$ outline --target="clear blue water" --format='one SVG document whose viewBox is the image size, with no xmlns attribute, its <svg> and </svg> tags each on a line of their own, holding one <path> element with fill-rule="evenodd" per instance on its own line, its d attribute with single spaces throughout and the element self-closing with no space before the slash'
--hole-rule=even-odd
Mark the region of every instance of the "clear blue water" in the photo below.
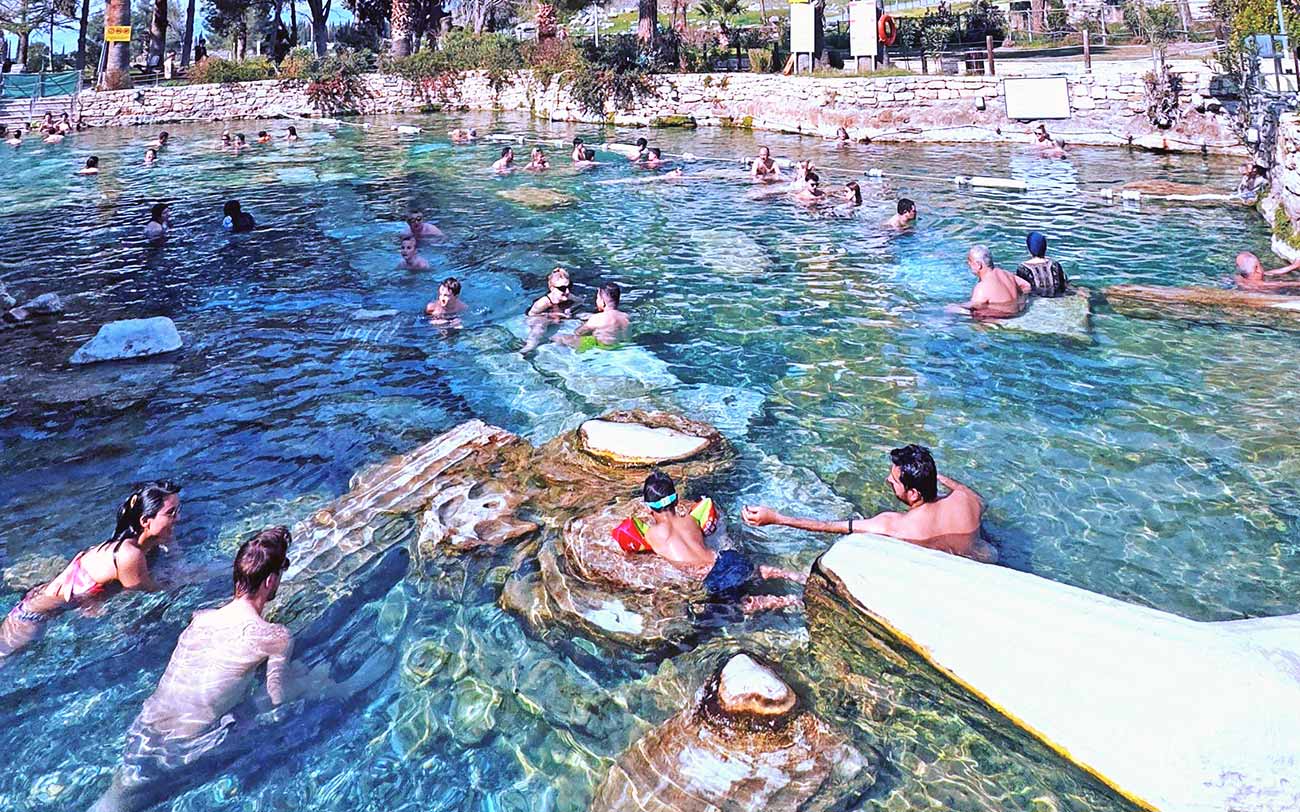
<svg viewBox="0 0 1300 812">
<path fill-rule="evenodd" d="M 1300 333 L 1126 318 L 1096 306 L 1089 343 L 992 330 L 942 312 L 970 290 L 964 250 L 984 241 L 1005 266 L 1019 261 L 1025 231 L 1040 228 L 1076 283 L 1216 284 L 1240 249 L 1267 251 L 1267 231 L 1253 211 L 1150 204 L 1125 208 L 1084 193 L 1108 182 L 1154 177 L 1229 187 L 1233 160 L 1079 149 L 1070 163 L 1047 163 L 1011 147 L 877 145 L 843 150 L 813 139 L 729 131 L 651 132 L 669 153 L 751 155 L 757 144 L 851 171 L 881 165 L 922 179 L 863 184 L 868 200 L 858 218 L 816 217 L 782 200 L 754 201 L 740 179 L 641 184 L 619 158 L 589 174 L 572 174 L 560 148 L 548 176 L 487 174 L 495 146 L 451 147 L 441 135 L 451 121 L 429 117 L 425 135 L 301 124 L 305 143 L 252 149 L 237 158 L 215 150 L 220 125 L 169 126 L 175 141 L 156 168 L 139 165 L 153 129 L 94 131 L 49 148 L 30 143 L 0 162 L 0 278 L 16 296 L 56 291 L 69 300 L 62 320 L 0 332 L 0 564 L 72 554 L 110 532 L 113 510 L 134 483 L 166 475 L 185 483 L 183 520 L 163 571 L 195 582 L 167 594 L 118 596 L 101 618 L 63 617 L 47 637 L 3 669 L 1 742 L 15 767 L 0 774 L 0 807 L 80 810 L 105 787 L 131 721 L 193 610 L 223 597 L 226 579 L 193 575 L 226 565 L 237 538 L 251 527 L 296 520 L 345 489 L 352 473 L 476 416 L 539 440 L 615 403 L 741 387 L 754 413 L 717 405 L 746 451 L 734 491 L 715 495 L 734 520 L 746 499 L 795 493 L 814 511 L 889 508 L 885 451 L 912 440 L 932 446 L 942 470 L 976 487 L 990 502 L 986 526 L 1010 567 L 1206 621 L 1296 611 L 1300 388 L 1292 375 Z M 724 633 L 698 653 L 664 666 L 576 662 L 529 635 L 495 600 L 510 555 L 451 562 L 380 585 L 312 655 L 347 669 L 381 646 L 402 657 L 421 640 L 449 650 L 456 664 L 430 685 L 413 686 L 401 668 L 360 702 L 322 713 L 302 746 L 268 745 L 258 765 L 182 789 L 167 809 L 583 809 L 607 765 L 634 737 L 675 710 L 673 680 L 696 685 L 707 654 L 752 635 L 789 646 L 792 671 L 801 671 L 802 621 L 794 616 Z M 622 283 L 639 345 L 663 364 L 591 379 L 551 349 L 520 362 L 517 316 L 556 263 L 571 268 L 580 298 L 606 278 Z M 877 740 L 889 774 L 862 808 L 926 808 L 934 796 L 917 763 L 950 777 L 950 808 L 1000 809 L 1018 774 L 967 754 L 926 746 L 926 732 Z M 71 370 L 65 359 L 106 320 L 149 315 L 170 315 L 187 340 L 183 353 L 119 370 Z M 411 202 L 448 233 L 449 243 L 426 250 L 433 273 L 397 271 L 393 239 Z M 420 312 L 446 275 L 463 279 L 471 313 L 459 332 L 430 326 Z M 804 567 L 831 541 L 803 533 L 748 534 L 745 544 Z M 631 141 L 635 133 L 547 127 L 519 118 L 471 118 L 482 129 Z M 955 189 L 952 174 L 1016 175 L 1051 190 L 1032 194 Z M 574 195 L 578 205 L 539 213 L 496 194 L 533 185 Z M 238 196 L 264 227 L 252 237 L 220 232 L 221 202 Z M 897 236 L 880 227 L 900 193 L 918 200 L 922 218 L 914 232 Z M 149 204 L 169 200 L 176 229 L 161 248 L 142 239 Z M 93 152 L 106 168 L 97 180 L 70 174 Z M 399 310 L 397 318 L 356 321 L 358 308 Z M 851 709 L 823 708 L 844 725 L 866 727 Z"/>
</svg>

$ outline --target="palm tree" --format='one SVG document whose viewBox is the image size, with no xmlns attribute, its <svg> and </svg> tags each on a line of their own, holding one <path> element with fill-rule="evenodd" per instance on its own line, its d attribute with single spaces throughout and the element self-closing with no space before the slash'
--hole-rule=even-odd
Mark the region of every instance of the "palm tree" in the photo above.
<svg viewBox="0 0 1300 812">
<path fill-rule="evenodd" d="M 154 0 L 150 31 L 149 57 L 145 64 L 157 64 L 161 69 L 165 56 L 167 26 L 168 28 L 168 0 Z"/>
<path fill-rule="evenodd" d="M 390 20 L 390 54 L 395 57 L 409 56 L 411 51 L 411 40 L 413 4 L 413 0 L 392 0 Z"/>
<path fill-rule="evenodd" d="M 193 41 L 196 9 L 196 0 L 189 0 L 186 21 L 184 37 L 182 45 L 182 49 L 181 62 L 182 66 L 188 66 L 191 58 Z"/>
<path fill-rule="evenodd" d="M 130 68 L 130 42 L 109 42 L 107 50 L 107 60 L 106 69 L 103 79 L 104 89 L 118 89 L 131 87 Z M 107 0 L 105 19 L 105 26 L 131 26 L 131 8 L 129 0 Z"/>
<path fill-rule="evenodd" d="M 741 57 L 739 37 L 733 36 L 731 21 L 741 15 L 742 9 L 738 0 L 703 0 L 697 7 L 697 11 L 705 18 L 717 23 L 722 34 L 734 43 L 736 49 L 737 67 L 739 69 Z"/>
<path fill-rule="evenodd" d="M 638 0 L 638 23 L 637 38 L 645 46 L 653 45 L 657 36 L 657 0 Z"/>
</svg>

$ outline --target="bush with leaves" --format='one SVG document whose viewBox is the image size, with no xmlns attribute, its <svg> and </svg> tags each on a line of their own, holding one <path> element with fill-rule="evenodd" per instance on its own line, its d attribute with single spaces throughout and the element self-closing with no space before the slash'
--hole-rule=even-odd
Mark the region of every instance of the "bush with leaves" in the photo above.
<svg viewBox="0 0 1300 812">
<path fill-rule="evenodd" d="M 264 57 L 257 57 L 240 62 L 210 56 L 190 67 L 188 74 L 189 84 L 225 84 L 266 80 L 272 78 L 275 72 L 275 65 Z"/>
<path fill-rule="evenodd" d="M 554 38 L 533 43 L 525 43 L 521 51 L 525 63 L 532 73 L 534 80 L 545 87 L 549 86 L 554 78 L 584 69 L 586 64 L 581 53 L 570 39 Z"/>
<path fill-rule="evenodd" d="M 617 109 L 630 109 L 644 97 L 654 95 L 655 87 L 651 76 L 657 66 L 652 56 L 641 52 L 634 34 L 605 38 L 599 47 L 591 40 L 584 42 L 583 50 L 584 69 L 569 77 L 565 84 L 570 94 L 583 111 L 591 115 L 603 115 L 607 105 Z"/>
<path fill-rule="evenodd" d="M 374 55 L 368 51 L 352 51 L 345 49 L 338 50 L 307 64 L 304 77 L 306 82 L 305 93 L 314 107 L 328 113 L 357 112 L 360 102 L 370 95 L 362 76 L 374 68 Z"/>
</svg>

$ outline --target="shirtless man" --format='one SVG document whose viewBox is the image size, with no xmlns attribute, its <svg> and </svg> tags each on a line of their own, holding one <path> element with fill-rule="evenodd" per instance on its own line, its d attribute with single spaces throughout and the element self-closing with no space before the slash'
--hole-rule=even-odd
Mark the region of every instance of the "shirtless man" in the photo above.
<svg viewBox="0 0 1300 812">
<path fill-rule="evenodd" d="M 430 266 L 427 260 L 418 254 L 418 240 L 408 234 L 400 238 L 399 250 L 401 261 L 397 267 L 408 270 L 429 270 Z"/>
<path fill-rule="evenodd" d="M 272 138 L 268 132 L 264 130 L 259 131 L 256 143 L 261 144 L 268 144 L 272 142 Z"/>
<path fill-rule="evenodd" d="M 467 310 L 467 305 L 459 298 L 461 291 L 461 283 L 454 277 L 450 277 L 439 284 L 437 300 L 428 303 L 426 307 L 426 314 L 436 319 L 451 319 Z"/>
<path fill-rule="evenodd" d="M 776 524 L 814 532 L 846 534 L 862 532 L 889 536 L 921 546 L 992 563 L 996 560 L 996 550 L 980 538 L 980 523 L 984 508 L 982 499 L 975 491 L 948 477 L 938 474 L 932 455 L 927 448 L 912 444 L 890 451 L 891 467 L 887 480 L 895 497 L 908 507 L 904 512 L 885 511 L 865 520 L 829 521 L 788 517 L 764 506 L 746 506 L 741 513 L 745 522 L 755 527 Z M 950 490 L 946 496 L 938 497 L 939 484 Z"/>
<path fill-rule="evenodd" d="M 1235 284 L 1240 288 L 1259 291 L 1286 288 L 1300 290 L 1300 279 L 1272 281 L 1267 278 L 1289 275 L 1300 268 L 1300 260 L 1295 261 L 1286 266 L 1271 270 L 1265 270 L 1258 256 L 1250 252 L 1240 252 L 1236 258 L 1237 275 L 1234 279 Z"/>
<path fill-rule="evenodd" d="M 500 158 L 492 164 L 492 170 L 500 174 L 504 174 L 513 171 L 514 154 L 513 150 L 510 146 L 506 146 L 501 149 Z"/>
<path fill-rule="evenodd" d="M 92 155 L 86 159 L 85 165 L 82 169 L 78 170 L 76 174 L 81 175 L 98 175 L 100 171 L 99 166 L 99 161 L 98 157 Z"/>
<path fill-rule="evenodd" d="M 20 147 L 22 144 L 22 130 L 15 129 L 11 133 L 10 137 L 5 141 L 6 145 L 13 147 Z"/>
<path fill-rule="evenodd" d="M 476 129 L 469 129 L 457 128 L 449 131 L 449 137 L 452 143 L 457 144 L 465 144 L 477 139 L 477 133 Z"/>
<path fill-rule="evenodd" d="M 809 208 L 819 205 L 826 199 L 825 193 L 820 188 L 820 179 L 816 172 L 810 172 L 806 175 L 802 187 L 795 191 L 793 197 L 796 203 Z"/>
<path fill-rule="evenodd" d="M 666 474 L 657 470 L 648 475 L 643 485 L 642 497 L 650 512 L 650 519 L 645 534 L 646 542 L 653 552 L 692 576 L 702 579 L 705 590 L 712 595 L 732 595 L 754 577 L 755 569 L 745 555 L 737 550 L 715 551 L 706 545 L 704 531 L 690 512 L 696 504 L 680 504 L 674 481 Z M 798 596 L 753 596 L 742 602 L 743 610 L 776 609 L 800 604 Z M 780 579 L 804 583 L 807 577 L 801 574 L 764 565 L 757 568 L 759 579 Z"/>
<path fill-rule="evenodd" d="M 660 147 L 651 148 L 644 154 L 644 158 L 640 158 L 636 161 L 643 167 L 649 169 L 657 169 L 664 165 L 661 155 Z"/>
<path fill-rule="evenodd" d="M 781 179 L 781 173 L 776 161 L 771 156 L 770 150 L 766 145 L 759 149 L 758 157 L 751 163 L 751 176 L 755 181 L 773 182 Z"/>
<path fill-rule="evenodd" d="M 592 335 L 599 344 L 606 345 L 615 345 L 626 332 L 630 324 L 630 320 L 626 313 L 618 310 L 621 296 L 621 287 L 615 283 L 609 282 L 602 285 L 598 290 L 596 296 L 597 313 L 589 317 L 575 332 L 576 336 Z"/>
<path fill-rule="evenodd" d="M 155 149 L 161 149 L 167 147 L 169 140 L 169 133 L 166 131 L 161 131 L 154 142 L 148 146 Z"/>
<path fill-rule="evenodd" d="M 412 208 L 406 218 L 406 228 L 403 233 L 403 237 L 414 237 L 418 243 L 427 238 L 444 239 L 445 235 L 438 227 L 424 220 L 424 214 L 422 210 Z"/>
<path fill-rule="evenodd" d="M 905 198 L 900 198 L 897 203 L 895 215 L 886 221 L 886 226 L 896 230 L 902 230 L 911 227 L 914 223 L 917 217 L 917 212 L 915 204 L 912 200 Z"/>
<path fill-rule="evenodd" d="M 530 161 L 525 168 L 530 171 L 542 171 L 550 169 L 549 161 L 540 147 L 534 146 L 530 153 Z"/>
<path fill-rule="evenodd" d="M 583 146 L 575 147 L 573 160 L 575 168 L 584 170 L 598 165 L 595 151 L 591 148 Z"/>
<path fill-rule="evenodd" d="M 966 303 L 950 306 L 950 312 L 968 313 L 975 317 L 1005 317 L 1017 314 L 1023 306 L 1024 299 L 1032 290 L 1028 281 L 995 266 L 991 253 L 987 247 L 977 244 L 969 250 L 967 260 L 969 269 L 979 280 L 973 288 L 970 299 Z"/>
</svg>

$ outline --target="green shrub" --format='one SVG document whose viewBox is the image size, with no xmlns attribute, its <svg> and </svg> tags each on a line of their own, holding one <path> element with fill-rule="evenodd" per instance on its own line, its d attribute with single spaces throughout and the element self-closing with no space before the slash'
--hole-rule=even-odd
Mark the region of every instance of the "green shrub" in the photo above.
<svg viewBox="0 0 1300 812">
<path fill-rule="evenodd" d="M 225 84 L 265 80 L 271 78 L 275 72 L 275 67 L 271 61 L 264 57 L 257 57 L 240 62 L 213 57 L 209 57 L 191 66 L 188 76 L 190 84 L 210 84 L 214 83 Z"/>
<path fill-rule="evenodd" d="M 553 38 L 535 43 L 525 43 L 523 47 L 523 56 L 525 63 L 532 72 L 534 79 L 543 86 L 548 86 L 555 77 L 583 70 L 586 66 L 581 53 L 573 44 L 571 40 Z"/>
<path fill-rule="evenodd" d="M 373 67 L 373 55 L 367 51 L 352 51 L 345 49 L 339 49 L 322 58 L 310 60 L 301 67 L 306 81 L 305 91 L 309 100 L 316 108 L 328 113 L 355 112 L 360 102 L 369 95 L 362 76 Z"/>
<path fill-rule="evenodd" d="M 751 73 L 772 73 L 774 62 L 773 54 L 770 48 L 749 48 L 748 55 Z"/>
</svg>

